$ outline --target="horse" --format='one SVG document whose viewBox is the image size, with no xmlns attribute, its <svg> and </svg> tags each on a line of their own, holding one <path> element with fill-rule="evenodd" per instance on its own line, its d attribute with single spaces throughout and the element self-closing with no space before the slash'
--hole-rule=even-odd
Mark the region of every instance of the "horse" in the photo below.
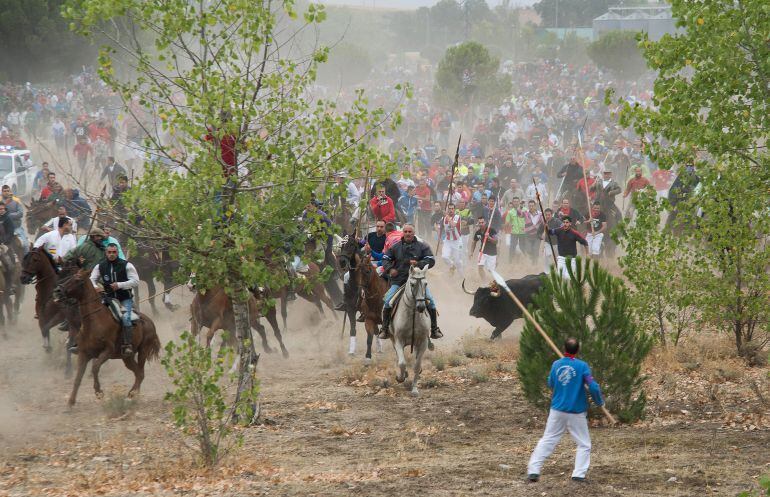
<svg viewBox="0 0 770 497">
<path fill-rule="evenodd" d="M 2 259 L 0 259 L 0 326 L 3 326 L 3 335 L 5 335 L 5 331 L 4 327 L 6 322 L 5 316 L 7 312 L 9 322 L 12 323 L 16 322 L 16 315 L 14 311 L 18 312 L 20 304 L 20 297 L 21 289 L 17 290 L 17 293 L 14 306 L 14 297 L 10 292 L 10 288 L 13 284 L 13 279 L 17 278 L 18 267 L 9 268 L 10 277 L 12 280 L 7 281 L 5 264 L 2 263 Z M 0 245 L 0 254 L 4 255 L 12 249 L 4 245 Z"/>
<path fill-rule="evenodd" d="M 206 335 L 206 347 L 210 347 L 211 341 L 218 330 L 222 329 L 230 331 L 228 342 L 231 346 L 235 347 L 235 322 L 232 303 L 223 288 L 215 287 L 205 293 L 197 292 L 190 307 L 191 315 L 191 334 L 197 338 L 202 327 L 210 328 Z M 273 329 L 274 334 L 280 345 L 283 356 L 287 358 L 289 354 L 282 340 L 282 336 L 276 318 L 276 311 L 274 305 L 266 310 L 259 308 L 265 305 L 261 298 L 259 302 L 253 293 L 249 300 L 249 318 L 251 327 L 255 328 L 261 337 L 264 350 L 268 353 L 273 352 L 267 341 L 265 329 L 259 321 L 261 314 L 265 316 Z"/>
<path fill-rule="evenodd" d="M 131 259 L 141 279 L 146 283 L 148 289 L 150 306 L 151 306 L 153 314 L 157 315 L 157 309 L 155 303 L 156 290 L 155 281 L 156 274 L 160 276 L 160 280 L 164 287 L 163 298 L 163 302 L 166 308 L 172 311 L 176 310 L 178 306 L 171 303 L 170 293 L 174 285 L 173 274 L 179 267 L 179 263 L 171 258 L 168 249 L 156 249 L 140 244 L 137 248 L 137 254 Z"/>
<path fill-rule="evenodd" d="M 298 281 L 295 288 L 296 294 L 315 305 L 322 316 L 325 316 L 324 310 L 322 304 L 329 308 L 334 316 L 335 314 L 334 305 L 331 299 L 327 293 L 325 285 L 319 280 L 320 271 L 319 266 L 313 262 L 307 262 L 308 269 L 306 273 L 297 276 L 296 281 Z M 285 332 L 287 328 L 288 288 L 289 287 L 285 286 L 274 290 L 270 289 L 265 291 L 266 295 L 280 301 L 281 306 L 280 310 L 282 319 L 283 329 Z M 301 284 L 300 280 L 310 281 L 309 285 Z"/>
<path fill-rule="evenodd" d="M 36 284 L 35 313 L 43 340 L 43 346 L 46 352 L 51 352 L 50 335 L 50 329 L 67 318 L 69 322 L 69 336 L 74 336 L 80 326 L 79 316 L 72 316 L 73 313 L 66 313 L 64 306 L 53 298 L 58 279 L 52 258 L 41 247 L 32 249 L 23 257 L 20 280 L 23 285 Z M 67 351 L 65 375 L 70 375 L 72 368 L 71 353 Z"/>
<path fill-rule="evenodd" d="M 427 268 L 421 269 L 416 266 L 412 266 L 409 271 L 409 276 L 399 302 L 393 310 L 391 324 L 392 334 L 391 338 L 397 357 L 397 366 L 399 370 L 396 377 L 397 382 L 402 383 L 408 376 L 404 348 L 408 345 L 412 345 L 412 350 L 415 354 L 414 375 L 411 387 L 411 395 L 415 397 L 419 395 L 417 387 L 422 368 L 421 364 L 424 353 L 428 346 L 430 331 L 430 319 L 427 313 L 427 283 L 426 278 Z"/>
<path fill-rule="evenodd" d="M 355 276 L 357 281 L 357 285 L 361 290 L 361 298 L 359 302 L 358 310 L 362 313 L 367 334 L 367 344 L 366 359 L 371 359 L 371 353 L 372 343 L 375 335 L 379 334 L 379 327 L 382 323 L 383 296 L 388 292 L 388 283 L 381 277 L 377 273 L 371 262 L 371 257 L 366 254 L 361 261 Z"/>
<path fill-rule="evenodd" d="M 29 206 L 25 206 L 27 210 L 27 216 L 26 220 L 27 226 L 27 232 L 29 236 L 34 238 L 39 229 L 44 223 L 57 216 L 58 212 L 58 206 L 56 202 L 44 200 L 36 201 L 33 199 Z"/>
<path fill-rule="evenodd" d="M 134 326 L 132 345 L 136 352 L 129 357 L 123 357 L 120 350 L 122 323 L 116 320 L 109 309 L 101 303 L 101 299 L 91 282 L 89 271 L 82 270 L 68 277 L 60 286 L 63 295 L 77 300 L 83 325 L 77 335 L 78 349 L 78 367 L 68 404 L 71 408 L 75 403 L 78 390 L 88 362 L 93 359 L 92 370 L 96 397 L 101 399 L 103 395 L 98 375 L 102 364 L 109 359 L 122 359 L 126 367 L 134 373 L 134 383 L 128 393 L 128 397 L 132 398 L 139 393 L 145 375 L 144 368 L 146 360 L 158 359 L 161 346 L 154 323 L 146 314 L 138 313 L 139 319 Z"/>
</svg>

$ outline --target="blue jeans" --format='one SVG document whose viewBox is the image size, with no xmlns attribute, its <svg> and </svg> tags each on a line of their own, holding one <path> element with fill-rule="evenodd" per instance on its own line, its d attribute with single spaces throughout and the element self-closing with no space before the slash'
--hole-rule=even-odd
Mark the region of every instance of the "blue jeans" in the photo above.
<svg viewBox="0 0 770 497">
<path fill-rule="evenodd" d="M 384 301 L 384 308 L 389 308 L 391 307 L 389 302 L 395 293 L 400 287 L 399 285 L 392 284 L 383 299 Z M 431 293 L 429 287 L 426 286 L 426 297 L 428 301 L 427 306 L 430 309 L 435 309 L 435 303 Z"/>
<path fill-rule="evenodd" d="M 125 311 L 122 317 L 123 325 L 125 327 L 132 327 L 131 317 L 133 306 L 133 298 L 123 300 L 119 303 L 124 307 Z"/>
</svg>

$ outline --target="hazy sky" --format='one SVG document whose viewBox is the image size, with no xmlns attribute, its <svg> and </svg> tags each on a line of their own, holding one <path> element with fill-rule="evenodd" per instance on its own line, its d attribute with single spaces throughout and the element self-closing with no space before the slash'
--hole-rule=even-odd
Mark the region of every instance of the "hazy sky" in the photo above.
<svg viewBox="0 0 770 497">
<path fill-rule="evenodd" d="M 363 6 L 370 7 L 374 6 L 382 8 L 394 8 L 407 9 L 411 8 L 415 9 L 421 7 L 434 5 L 439 0 L 319 0 L 323 3 L 331 5 L 338 5 Z M 537 0 L 513 0 L 511 3 L 515 5 L 530 5 L 536 3 Z M 486 0 L 491 7 L 499 4 L 503 0 Z"/>
</svg>

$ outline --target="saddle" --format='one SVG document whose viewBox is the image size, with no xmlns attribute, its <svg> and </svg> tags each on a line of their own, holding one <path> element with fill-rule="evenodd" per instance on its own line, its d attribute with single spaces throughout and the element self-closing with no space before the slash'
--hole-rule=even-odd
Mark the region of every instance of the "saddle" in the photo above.
<svg viewBox="0 0 770 497">
<path fill-rule="evenodd" d="M 122 323 L 122 317 L 125 312 L 124 308 L 117 299 L 109 299 L 107 306 L 110 311 L 113 317 L 118 323 Z M 132 310 L 131 315 L 131 322 L 135 323 L 140 320 L 140 316 Z"/>
<path fill-rule="evenodd" d="M 390 306 L 393 310 L 392 312 L 395 313 L 395 309 L 396 309 L 404 292 L 405 286 L 406 285 L 401 285 L 390 300 L 389 302 Z"/>
</svg>

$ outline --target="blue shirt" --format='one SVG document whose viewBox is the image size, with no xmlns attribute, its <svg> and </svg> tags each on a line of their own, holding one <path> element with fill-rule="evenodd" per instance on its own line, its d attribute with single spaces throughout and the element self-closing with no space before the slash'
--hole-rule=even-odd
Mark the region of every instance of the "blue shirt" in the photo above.
<svg viewBox="0 0 770 497">
<path fill-rule="evenodd" d="M 548 386 L 553 389 L 551 409 L 569 413 L 582 413 L 588 410 L 587 397 L 583 385 L 588 385 L 590 393 L 595 403 L 600 406 L 604 404 L 599 385 L 592 377 L 590 367 L 582 360 L 565 357 L 554 362 L 548 378 Z"/>
<path fill-rule="evenodd" d="M 418 200 L 415 196 L 402 195 L 399 199 L 397 205 L 399 209 L 404 215 L 406 219 L 406 222 L 411 223 L 414 221 L 414 215 L 416 210 L 418 206 Z"/>
</svg>

